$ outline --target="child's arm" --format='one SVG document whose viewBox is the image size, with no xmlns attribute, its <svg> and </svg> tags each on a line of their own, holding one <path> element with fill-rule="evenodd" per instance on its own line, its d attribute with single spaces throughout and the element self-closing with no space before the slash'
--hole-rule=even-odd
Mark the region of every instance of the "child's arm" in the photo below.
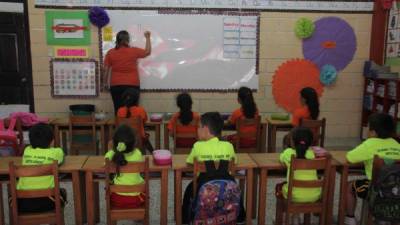
<svg viewBox="0 0 400 225">
<path fill-rule="evenodd" d="M 366 140 L 355 148 L 347 153 L 346 156 L 347 161 L 351 163 L 356 163 L 365 161 L 371 159 L 372 154 L 369 153 L 370 149 L 368 146 L 368 140 Z"/>
<path fill-rule="evenodd" d="M 186 160 L 186 163 L 191 164 L 195 163 L 194 162 L 194 158 L 196 155 L 196 148 L 197 144 L 196 142 L 193 146 L 193 147 L 189 155 Z"/>
<path fill-rule="evenodd" d="M 279 157 L 280 162 L 284 164 L 288 167 L 290 165 L 292 154 L 293 156 L 294 152 L 292 149 L 289 148 L 285 150 L 280 154 L 280 159 Z"/>
</svg>

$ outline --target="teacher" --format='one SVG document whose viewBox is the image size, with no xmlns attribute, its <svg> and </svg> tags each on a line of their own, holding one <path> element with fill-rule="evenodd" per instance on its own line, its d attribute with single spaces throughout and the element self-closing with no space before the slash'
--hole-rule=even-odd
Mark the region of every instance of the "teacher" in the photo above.
<svg viewBox="0 0 400 225">
<path fill-rule="evenodd" d="M 132 88 L 140 90 L 140 82 L 137 65 L 138 59 L 146 57 L 151 54 L 151 49 L 150 32 L 145 30 L 144 34 L 146 41 L 145 49 L 138 48 L 130 46 L 130 36 L 128 32 L 124 30 L 118 32 L 116 39 L 116 44 L 115 48 L 109 50 L 105 56 L 104 65 L 105 74 L 104 79 L 105 88 L 110 90 L 114 107 L 114 112 L 116 113 L 118 109 L 122 104 L 122 94 L 128 89 Z"/>
</svg>

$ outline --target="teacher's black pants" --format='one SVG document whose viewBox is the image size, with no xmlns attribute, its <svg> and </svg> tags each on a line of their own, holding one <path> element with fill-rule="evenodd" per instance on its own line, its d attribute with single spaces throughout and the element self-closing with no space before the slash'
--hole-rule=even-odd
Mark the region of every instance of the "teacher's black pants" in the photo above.
<svg viewBox="0 0 400 225">
<path fill-rule="evenodd" d="M 140 86 L 126 85 L 118 85 L 116 86 L 111 86 L 110 91 L 112 98 L 114 109 L 114 113 L 116 114 L 119 108 L 122 106 L 123 102 L 122 95 L 126 90 L 131 88 L 135 89 L 140 90 Z"/>
</svg>

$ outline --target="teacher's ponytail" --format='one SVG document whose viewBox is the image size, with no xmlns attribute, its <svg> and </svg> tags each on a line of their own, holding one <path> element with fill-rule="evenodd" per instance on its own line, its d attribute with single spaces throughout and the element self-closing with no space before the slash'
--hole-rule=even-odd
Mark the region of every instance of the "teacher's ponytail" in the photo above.
<svg viewBox="0 0 400 225">
<path fill-rule="evenodd" d="M 128 47 L 129 46 L 130 38 L 129 34 L 126 30 L 122 30 L 118 32 L 116 38 L 116 44 L 115 49 L 118 49 L 122 46 Z"/>
</svg>

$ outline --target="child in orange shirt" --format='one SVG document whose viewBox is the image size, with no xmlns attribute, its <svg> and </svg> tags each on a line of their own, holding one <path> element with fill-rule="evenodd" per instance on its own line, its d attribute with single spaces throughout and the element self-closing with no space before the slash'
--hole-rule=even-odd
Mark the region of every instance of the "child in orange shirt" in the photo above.
<svg viewBox="0 0 400 225">
<path fill-rule="evenodd" d="M 185 92 L 178 95 L 176 99 L 176 103 L 180 111 L 174 114 L 168 123 L 168 129 L 171 136 L 173 136 L 174 130 L 175 125 L 176 127 L 176 133 L 197 133 L 198 126 L 194 126 L 190 124 L 194 120 L 199 122 L 200 117 L 198 113 L 192 111 L 192 97 L 187 93 Z M 185 148 L 186 147 L 191 148 L 197 140 L 192 138 L 181 138 L 177 139 L 175 144 L 176 146 Z M 176 126 L 176 125 L 179 120 L 180 125 Z"/>
<path fill-rule="evenodd" d="M 238 103 L 242 106 L 235 110 L 232 114 L 228 121 L 229 125 L 236 125 L 236 122 L 240 119 L 246 119 L 244 118 L 251 119 L 256 118 L 259 114 L 256 104 L 253 97 L 251 89 L 247 87 L 241 87 L 238 91 Z M 256 143 L 256 139 L 242 138 L 240 141 L 241 147 L 253 147 Z M 254 132 L 257 128 L 253 126 L 247 126 L 243 128 L 242 132 Z M 234 144 L 236 140 L 236 135 L 231 135 L 226 138 Z"/>
<path fill-rule="evenodd" d="M 319 113 L 319 105 L 318 96 L 316 92 L 313 88 L 309 87 L 304 87 L 300 92 L 301 97 L 300 102 L 301 100 L 302 107 L 295 109 L 292 115 L 292 122 L 291 122 L 294 127 L 299 126 L 300 120 L 303 119 L 311 119 L 315 120 L 318 119 Z"/>
<path fill-rule="evenodd" d="M 130 88 L 123 93 L 122 97 L 123 101 L 123 105 L 118 109 L 117 113 L 117 117 L 121 118 L 140 117 L 142 120 L 142 125 L 140 129 L 138 132 L 142 138 L 142 142 L 145 148 L 151 152 L 154 150 L 154 149 L 148 139 L 149 135 L 149 134 L 144 132 L 144 126 L 148 119 L 147 114 L 144 108 L 140 106 L 139 107 L 139 103 L 140 91 L 136 89 L 132 88 Z"/>
</svg>

